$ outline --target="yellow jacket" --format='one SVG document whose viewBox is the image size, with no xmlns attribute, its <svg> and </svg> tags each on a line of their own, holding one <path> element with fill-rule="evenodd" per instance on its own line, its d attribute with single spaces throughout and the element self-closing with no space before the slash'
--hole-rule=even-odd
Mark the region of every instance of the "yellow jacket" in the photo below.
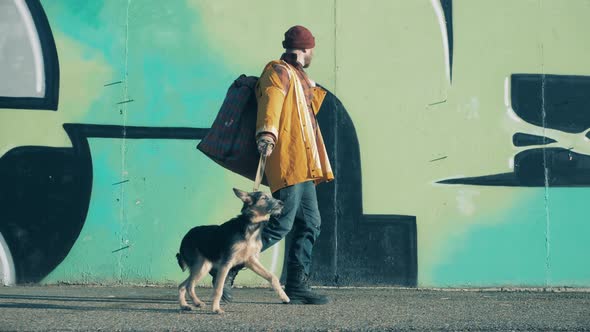
<svg viewBox="0 0 590 332">
<path fill-rule="evenodd" d="M 265 174 L 271 190 L 273 192 L 288 186 L 312 180 L 317 184 L 335 179 L 333 173 L 318 123 L 316 133 L 312 127 L 311 116 L 308 110 L 299 79 L 291 66 L 283 61 L 272 61 L 265 67 L 256 87 L 256 96 L 258 104 L 256 135 L 265 132 L 272 133 L 277 138 L 276 145 L 272 153 L 267 159 Z M 319 87 L 313 87 L 312 109 L 315 115 L 318 112 L 327 92 Z M 285 89 L 277 72 L 273 69 L 273 65 L 280 65 L 287 69 L 289 74 L 289 89 L 285 95 Z"/>
</svg>

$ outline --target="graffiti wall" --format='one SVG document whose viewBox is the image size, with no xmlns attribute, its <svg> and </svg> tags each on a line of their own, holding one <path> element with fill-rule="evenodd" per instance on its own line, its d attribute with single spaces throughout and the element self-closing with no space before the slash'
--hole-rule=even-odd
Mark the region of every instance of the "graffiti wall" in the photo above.
<svg viewBox="0 0 590 332">
<path fill-rule="evenodd" d="M 330 92 L 317 116 L 337 179 L 318 188 L 323 230 L 315 248 L 312 278 L 317 285 L 398 285 L 427 287 L 500 286 L 590 286 L 590 267 L 585 256 L 590 251 L 587 197 L 590 193 L 590 42 L 579 35 L 590 28 L 588 1 L 463 1 L 441 0 L 401 1 L 274 1 L 186 0 L 167 2 L 151 0 L 77 1 L 8 0 L 0 2 L 0 278 L 3 283 L 177 283 L 184 277 L 175 260 L 181 238 L 193 226 L 220 223 L 236 215 L 241 207 L 230 188 L 250 189 L 253 183 L 221 168 L 194 148 L 210 128 L 230 84 L 241 74 L 258 76 L 267 62 L 280 57 L 283 32 L 295 23 L 309 27 L 316 37 L 315 58 L 307 73 Z M 288 239 L 261 254 L 263 264 L 280 275 Z M 266 282 L 248 271 L 239 274 L 237 284 L 261 285 Z"/>
</svg>

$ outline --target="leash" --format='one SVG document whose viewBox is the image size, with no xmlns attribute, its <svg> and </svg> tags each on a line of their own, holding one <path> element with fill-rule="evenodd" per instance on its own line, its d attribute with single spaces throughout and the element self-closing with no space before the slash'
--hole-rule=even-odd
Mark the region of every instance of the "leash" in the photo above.
<svg viewBox="0 0 590 332">
<path fill-rule="evenodd" d="M 266 160 L 267 157 L 266 154 L 268 148 L 268 144 L 266 144 L 264 148 L 264 153 L 261 153 L 260 156 L 258 167 L 255 180 L 254 185 L 253 191 L 255 192 L 259 191 L 259 189 L 262 179 L 264 175 Z"/>
</svg>

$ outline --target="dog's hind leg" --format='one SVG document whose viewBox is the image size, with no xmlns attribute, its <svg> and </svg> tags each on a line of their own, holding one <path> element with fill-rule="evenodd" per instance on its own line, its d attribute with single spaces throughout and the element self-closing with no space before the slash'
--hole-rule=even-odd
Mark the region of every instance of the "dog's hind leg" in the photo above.
<svg viewBox="0 0 590 332">
<path fill-rule="evenodd" d="M 180 284 L 178 288 L 179 290 L 179 300 L 180 306 L 182 310 L 191 310 L 191 307 L 187 304 L 186 299 L 186 290 L 187 290 L 186 286 L 188 285 L 190 279 L 190 275 L 185 281 Z"/>
<path fill-rule="evenodd" d="M 189 281 L 186 287 L 189 292 L 191 298 L 194 305 L 198 307 L 202 307 L 206 304 L 198 298 L 195 292 L 195 287 L 199 280 L 201 279 L 211 270 L 212 266 L 211 262 L 205 259 L 200 259 L 199 262 L 191 267 L 191 274 L 188 280 Z"/>
<path fill-rule="evenodd" d="M 246 267 L 247 267 L 260 276 L 268 281 L 284 303 L 289 303 L 290 301 L 289 297 L 286 294 L 282 288 L 278 279 L 275 275 L 266 270 L 264 267 L 254 255 L 245 263 Z"/>
<path fill-rule="evenodd" d="M 220 268 L 218 270 L 216 278 L 215 291 L 214 290 L 213 303 L 212 308 L 213 312 L 220 314 L 225 313 L 220 307 L 220 303 L 223 292 L 223 287 L 227 276 L 230 269 L 231 269 L 232 265 L 228 263 L 228 264 L 224 265 Z"/>
</svg>

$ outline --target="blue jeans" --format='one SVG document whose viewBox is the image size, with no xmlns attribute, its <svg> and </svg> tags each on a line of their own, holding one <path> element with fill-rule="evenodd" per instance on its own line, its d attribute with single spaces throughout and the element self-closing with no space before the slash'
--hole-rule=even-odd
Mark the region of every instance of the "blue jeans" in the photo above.
<svg viewBox="0 0 590 332">
<path fill-rule="evenodd" d="M 321 220 L 319 210 L 315 185 L 312 180 L 283 188 L 273 193 L 274 197 L 283 201 L 284 205 L 281 217 L 277 219 L 271 219 L 269 223 L 262 231 L 262 251 L 267 249 L 282 239 L 292 230 L 293 239 L 287 257 L 287 267 L 302 267 L 307 275 L 309 274 L 312 260 L 312 250 L 315 242 L 320 233 Z"/>
</svg>

